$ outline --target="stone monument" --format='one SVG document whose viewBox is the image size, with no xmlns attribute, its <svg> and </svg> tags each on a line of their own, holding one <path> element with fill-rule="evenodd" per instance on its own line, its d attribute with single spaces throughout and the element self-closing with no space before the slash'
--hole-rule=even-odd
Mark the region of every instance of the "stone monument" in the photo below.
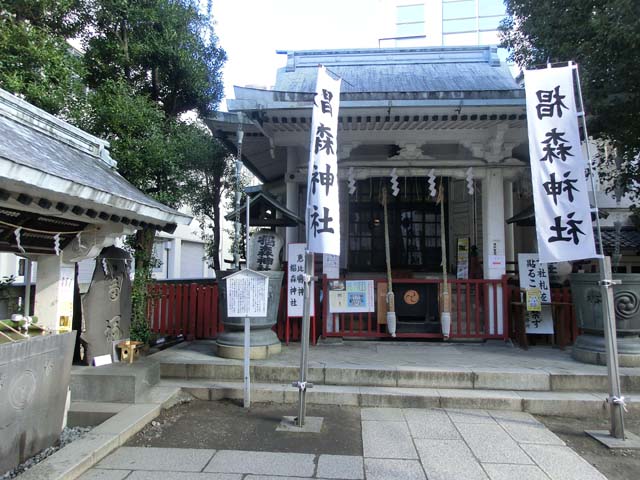
<svg viewBox="0 0 640 480">
<path fill-rule="evenodd" d="M 96 259 L 96 264 L 92 280 L 88 291 L 82 299 L 82 318 L 81 343 L 84 350 L 82 358 L 87 364 L 91 364 L 94 357 L 107 354 L 112 354 L 114 342 L 128 338 L 129 334 L 131 318 L 131 286 L 128 263 L 131 256 L 125 251 L 119 248 L 111 246 L 103 249 Z"/>
<path fill-rule="evenodd" d="M 284 273 L 281 269 L 281 264 L 283 241 L 280 235 L 273 231 L 265 229 L 261 229 L 250 236 L 250 249 L 249 268 L 264 274 L 269 278 L 267 317 L 250 317 L 250 359 L 263 359 L 273 354 L 280 353 L 281 349 L 280 341 L 272 328 L 277 322 L 281 288 Z M 220 334 L 217 340 L 217 355 L 226 358 L 242 359 L 244 355 L 244 318 L 238 317 L 228 317 L 226 307 L 227 297 L 226 282 L 220 279 L 220 302 L 224 326 L 224 332 Z"/>
</svg>

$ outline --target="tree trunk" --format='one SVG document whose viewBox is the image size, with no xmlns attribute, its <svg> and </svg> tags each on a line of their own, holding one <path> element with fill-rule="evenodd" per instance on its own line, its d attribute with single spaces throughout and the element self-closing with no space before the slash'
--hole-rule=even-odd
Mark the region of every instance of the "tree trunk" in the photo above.
<svg viewBox="0 0 640 480">
<path fill-rule="evenodd" d="M 152 259 L 153 249 L 153 243 L 155 236 L 155 230 L 151 229 L 142 229 L 136 231 L 135 246 L 135 266 L 136 272 L 141 271 L 144 275 L 145 270 L 150 268 Z"/>
<path fill-rule="evenodd" d="M 213 260 L 215 270 L 221 270 L 220 259 L 221 229 L 220 206 L 222 199 L 222 183 L 220 178 L 212 178 L 212 196 L 214 200 L 211 215 L 213 222 L 213 251 L 215 252 Z"/>
</svg>

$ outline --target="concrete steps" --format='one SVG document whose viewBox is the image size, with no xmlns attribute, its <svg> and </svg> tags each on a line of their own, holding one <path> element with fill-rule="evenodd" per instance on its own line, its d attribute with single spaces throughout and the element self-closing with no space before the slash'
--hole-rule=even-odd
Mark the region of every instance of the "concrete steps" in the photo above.
<svg viewBox="0 0 640 480">
<path fill-rule="evenodd" d="M 426 408 L 450 408 L 521 411 L 541 415 L 552 415 L 572 417 L 597 416 L 604 417 L 608 416 L 605 399 L 607 394 L 603 392 L 568 392 L 509 390 L 482 390 L 437 388 L 316 385 L 307 390 L 307 404 L 339 405 L 369 407 Z M 200 400 L 241 400 L 243 396 L 243 382 L 212 382 L 204 380 L 167 379 L 160 382 L 164 385 L 180 387 L 183 391 Z M 283 404 L 294 404 L 298 402 L 298 390 L 289 384 L 259 383 L 252 383 L 251 402 L 269 402 Z M 640 412 L 640 408 L 631 404 L 629 408 L 632 413 Z"/>
<path fill-rule="evenodd" d="M 605 392 L 609 388 L 606 373 L 571 372 L 560 369 L 556 371 L 537 370 L 533 368 L 473 369 L 432 369 L 421 367 L 351 367 L 347 366 L 335 367 L 309 367 L 308 380 L 316 385 L 333 386 L 419 388 L 434 389 L 447 389 L 543 392 Z M 224 364 L 216 363 L 180 363 L 160 362 L 160 376 L 165 379 L 208 380 L 219 382 L 241 382 L 243 377 L 243 366 L 241 362 Z M 288 384 L 298 378 L 298 367 L 290 366 L 253 364 L 251 368 L 251 380 L 259 384 Z M 640 392 L 640 375 L 621 375 L 622 392 Z"/>
</svg>

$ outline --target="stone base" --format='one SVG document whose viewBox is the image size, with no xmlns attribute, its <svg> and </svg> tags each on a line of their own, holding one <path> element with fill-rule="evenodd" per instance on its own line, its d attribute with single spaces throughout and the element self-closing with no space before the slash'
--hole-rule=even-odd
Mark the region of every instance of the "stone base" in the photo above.
<svg viewBox="0 0 640 480">
<path fill-rule="evenodd" d="M 253 360 L 267 359 L 269 356 L 277 354 L 281 352 L 281 342 L 276 344 L 259 346 L 254 346 L 250 347 L 250 359 Z M 223 358 L 237 359 L 244 360 L 244 347 L 239 346 L 225 345 L 217 344 L 217 350 L 216 355 Z"/>
<path fill-rule="evenodd" d="M 640 437 L 630 432 L 625 432 L 625 439 L 619 439 L 611 436 L 609 431 L 603 430 L 596 431 L 586 431 L 584 432 L 606 446 L 610 449 L 640 449 Z"/>
<path fill-rule="evenodd" d="M 605 344 L 603 336 L 584 334 L 578 337 L 573 347 L 572 354 L 573 358 L 584 363 L 606 365 L 606 361 L 607 357 Z M 617 337 L 618 362 L 620 367 L 640 367 L 640 338 L 636 336 Z"/>
<path fill-rule="evenodd" d="M 322 429 L 323 417 L 313 417 L 305 416 L 305 423 L 301 428 L 296 424 L 297 417 L 289 416 L 284 416 L 276 431 L 303 433 L 320 433 Z"/>
</svg>

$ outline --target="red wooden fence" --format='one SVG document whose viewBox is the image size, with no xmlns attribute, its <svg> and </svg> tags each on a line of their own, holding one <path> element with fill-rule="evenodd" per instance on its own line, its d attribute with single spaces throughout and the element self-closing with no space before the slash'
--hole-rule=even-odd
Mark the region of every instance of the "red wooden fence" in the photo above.
<svg viewBox="0 0 640 480">
<path fill-rule="evenodd" d="M 149 286 L 148 315 L 153 332 L 165 335 L 176 335 L 181 334 L 190 339 L 214 338 L 224 330 L 218 304 L 218 283 L 155 283 Z M 512 334 L 510 326 L 510 302 L 517 287 L 507 284 L 508 276 L 498 280 L 449 280 L 451 291 L 451 338 L 482 339 L 507 339 Z M 316 317 L 312 320 L 319 328 L 323 337 L 345 337 L 382 338 L 390 336 L 386 330 L 386 325 L 377 323 L 377 313 L 328 314 L 328 294 L 326 280 L 323 286 L 323 301 L 319 302 L 319 291 L 314 296 L 316 303 Z M 287 319 L 287 290 L 286 280 L 281 292 L 278 320 L 274 329 L 281 341 L 300 341 L 299 318 Z M 574 341 L 578 334 L 573 306 L 562 310 L 561 314 L 567 316 L 565 338 Z M 571 303 L 570 289 L 566 288 L 552 289 L 552 301 Z M 395 279 L 393 284 L 442 284 L 440 279 Z M 397 333 L 398 338 L 442 338 L 442 333 Z M 311 328 L 312 342 L 316 339 L 315 328 Z M 374 280 L 377 289 L 382 280 Z M 503 312 L 499 321 L 498 311 Z"/>
<path fill-rule="evenodd" d="M 181 334 L 189 339 L 215 338 L 223 329 L 218 307 L 218 284 L 180 283 L 156 283 L 149 286 L 148 309 L 148 317 L 153 332 L 165 335 L 176 335 Z"/>
</svg>

